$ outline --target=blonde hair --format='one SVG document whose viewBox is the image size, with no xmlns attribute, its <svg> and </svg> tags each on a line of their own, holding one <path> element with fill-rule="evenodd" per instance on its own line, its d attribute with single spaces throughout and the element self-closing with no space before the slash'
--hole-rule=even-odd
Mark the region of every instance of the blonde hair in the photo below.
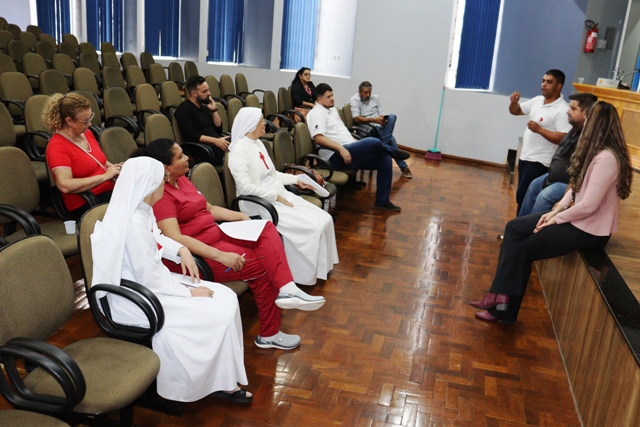
<svg viewBox="0 0 640 427">
<path fill-rule="evenodd" d="M 52 96 L 45 108 L 42 117 L 44 123 L 50 131 L 54 132 L 61 129 L 64 125 L 67 117 L 74 119 L 79 112 L 91 108 L 89 101 L 80 95 L 73 93 L 67 94 L 56 94 Z"/>
</svg>

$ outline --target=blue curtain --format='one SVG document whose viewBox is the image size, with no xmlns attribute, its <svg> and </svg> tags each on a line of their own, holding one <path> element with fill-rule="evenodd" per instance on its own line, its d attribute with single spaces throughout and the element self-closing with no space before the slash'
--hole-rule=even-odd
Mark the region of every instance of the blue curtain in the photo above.
<svg viewBox="0 0 640 427">
<path fill-rule="evenodd" d="M 179 41 L 180 29 L 179 25 L 180 15 L 180 0 L 145 0 L 145 50 L 149 52 L 154 56 L 158 55 L 172 57 L 179 57 Z"/>
<path fill-rule="evenodd" d="M 307 67 L 313 69 L 314 64 L 316 41 L 316 35 L 319 7 L 319 0 L 285 0 L 284 5 L 284 12 L 282 32 L 281 57 L 280 68 L 296 70 L 302 67 Z"/>
<path fill-rule="evenodd" d="M 123 14 L 124 6 L 124 0 L 86 0 L 87 14 L 86 20 L 87 24 L 87 40 L 99 49 L 102 42 L 108 42 L 112 43 L 118 52 L 122 52 L 124 48 Z"/>
<path fill-rule="evenodd" d="M 208 48 L 207 61 L 219 62 L 242 63 L 242 45 L 244 2 L 239 0 L 209 0 L 209 7 Z"/>
<path fill-rule="evenodd" d="M 638 89 L 640 82 L 640 71 L 637 71 L 634 76 L 633 79 L 631 90 L 634 91 L 638 91 Z M 640 56 L 639 54 L 638 59 L 636 65 L 636 69 L 640 69 Z"/>
<path fill-rule="evenodd" d="M 464 14 L 458 67 L 456 79 L 456 88 L 479 89 L 489 89 L 492 64 L 501 0 L 466 0 L 465 12 Z"/>
<path fill-rule="evenodd" d="M 36 8 L 38 25 L 42 30 L 45 33 L 49 34 L 59 41 L 62 41 L 62 35 L 65 34 L 70 33 L 70 9 L 69 0 L 36 0 Z"/>
</svg>

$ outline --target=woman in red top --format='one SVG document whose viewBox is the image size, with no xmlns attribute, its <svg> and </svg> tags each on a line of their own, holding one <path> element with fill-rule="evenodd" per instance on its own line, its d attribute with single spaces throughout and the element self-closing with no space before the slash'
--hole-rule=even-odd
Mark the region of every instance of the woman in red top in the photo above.
<svg viewBox="0 0 640 427">
<path fill-rule="evenodd" d="M 168 139 L 158 139 L 136 152 L 134 156 L 143 155 L 151 157 L 163 163 L 165 167 L 165 189 L 163 198 L 152 207 L 158 226 L 164 235 L 182 244 L 193 253 L 203 257 L 212 269 L 215 279 L 220 282 L 237 281 L 247 281 L 256 301 L 260 320 L 260 332 L 254 343 L 261 348 L 275 348 L 287 350 L 297 347 L 300 342 L 300 336 L 286 334 L 280 331 L 280 308 L 310 311 L 319 309 L 325 302 L 324 297 L 310 295 L 299 289 L 294 282 L 286 257 L 281 238 L 272 222 L 267 222 L 257 241 L 240 240 L 224 235 L 214 220 L 231 221 L 251 220 L 244 214 L 209 204 L 186 176 L 189 170 L 188 159 L 178 144 Z M 180 273 L 179 266 L 167 262 L 168 269 Z"/>
<path fill-rule="evenodd" d="M 97 196 L 100 203 L 109 201 L 114 185 L 114 179 L 120 172 L 121 164 L 114 165 L 108 162 L 98 143 L 89 129 L 94 114 L 91 110 L 89 102 L 82 96 L 71 93 L 66 95 L 58 94 L 52 96 L 43 113 L 43 120 L 45 124 L 54 134 L 48 143 L 46 151 L 46 159 L 56 184 L 62 195 L 65 205 L 73 216 L 79 216 L 89 208 L 84 199 L 75 193 L 90 191 Z"/>
</svg>

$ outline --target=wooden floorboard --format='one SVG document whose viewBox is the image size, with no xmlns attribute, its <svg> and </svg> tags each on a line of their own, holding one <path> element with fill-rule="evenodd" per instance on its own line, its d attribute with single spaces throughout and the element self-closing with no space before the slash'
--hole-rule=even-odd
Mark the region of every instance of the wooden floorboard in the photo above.
<svg viewBox="0 0 640 427">
<path fill-rule="evenodd" d="M 403 208 L 400 214 L 372 210 L 375 182 L 367 172 L 363 176 L 369 184 L 363 191 L 341 190 L 336 207 L 336 230 L 340 261 L 327 281 L 317 285 L 309 292 L 326 297 L 327 303 L 321 310 L 309 313 L 296 311 L 283 312 L 282 330 L 302 335 L 302 346 L 294 351 L 257 349 L 252 343 L 258 331 L 258 317 L 252 295 L 246 292 L 240 299 L 244 330 L 245 364 L 255 401 L 249 406 L 235 405 L 209 398 L 188 405 L 181 419 L 135 408 L 135 423 L 141 426 L 441 426 L 580 426 L 537 276 L 533 275 L 518 323 L 510 327 L 477 322 L 468 301 L 479 298 L 489 289 L 500 247 L 496 237 L 515 213 L 514 197 L 508 174 L 501 169 L 448 160 L 438 163 L 415 156 L 409 160 L 414 180 L 403 179 L 395 165 L 392 200 Z M 79 307 L 73 318 L 52 340 L 56 345 L 101 334 L 79 295 Z M 77 260 L 69 260 L 74 278 L 82 276 Z"/>
</svg>

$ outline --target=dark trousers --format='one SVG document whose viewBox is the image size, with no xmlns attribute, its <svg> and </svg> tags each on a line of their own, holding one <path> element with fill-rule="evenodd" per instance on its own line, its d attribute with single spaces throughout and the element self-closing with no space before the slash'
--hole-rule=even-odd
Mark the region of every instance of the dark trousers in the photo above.
<svg viewBox="0 0 640 427">
<path fill-rule="evenodd" d="M 548 172 L 548 168 L 541 163 L 528 161 L 524 160 L 520 160 L 518 164 L 518 185 L 516 193 L 517 211 L 518 215 L 527 191 L 531 182 L 540 176 Z"/>
<path fill-rule="evenodd" d="M 570 223 L 545 227 L 537 233 L 532 233 L 543 213 L 535 213 L 529 215 L 518 217 L 508 222 L 504 235 L 495 276 L 491 288 L 491 292 L 509 295 L 511 299 L 507 312 L 501 312 L 494 309 L 488 310 L 492 315 L 503 321 L 512 322 L 516 320 L 529 279 L 532 269 L 532 261 L 551 258 L 568 254 L 577 249 L 595 249 L 604 248 L 611 236 L 595 236 L 578 229 Z"/>
</svg>

